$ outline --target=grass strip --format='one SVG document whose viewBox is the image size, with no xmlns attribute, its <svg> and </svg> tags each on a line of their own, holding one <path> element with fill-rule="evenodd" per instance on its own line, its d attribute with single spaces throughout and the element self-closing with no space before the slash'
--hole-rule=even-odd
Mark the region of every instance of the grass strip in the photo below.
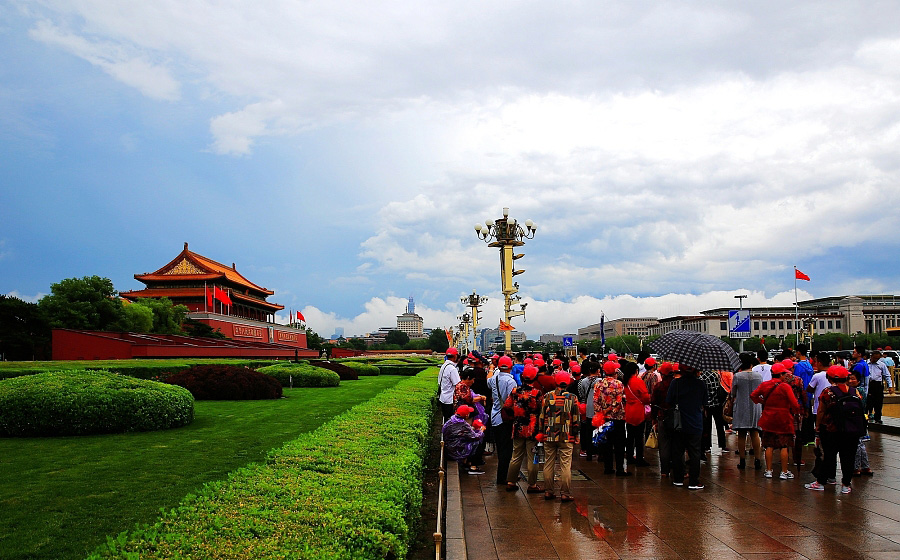
<svg viewBox="0 0 900 560">
<path fill-rule="evenodd" d="M 267 558 L 332 559 L 405 558 L 421 501 L 421 478 L 435 391 L 434 367 L 400 383 L 316 429 L 269 453 L 266 463 L 237 470 L 224 481 L 206 485 L 194 496 L 189 496 L 176 508 L 164 514 L 157 523 L 111 538 L 89 558 L 201 558 L 216 559 Z"/>
</svg>

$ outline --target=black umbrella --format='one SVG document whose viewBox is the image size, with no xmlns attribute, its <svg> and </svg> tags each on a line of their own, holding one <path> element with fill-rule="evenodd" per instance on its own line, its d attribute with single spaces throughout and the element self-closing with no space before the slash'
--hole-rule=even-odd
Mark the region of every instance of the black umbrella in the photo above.
<svg viewBox="0 0 900 560">
<path fill-rule="evenodd" d="M 702 371 L 718 371 L 723 370 L 734 371 L 740 368 L 740 359 L 737 353 L 725 342 L 719 338 L 695 331 L 674 330 L 665 334 L 650 344 L 650 347 L 665 359 L 675 361 Z"/>
</svg>

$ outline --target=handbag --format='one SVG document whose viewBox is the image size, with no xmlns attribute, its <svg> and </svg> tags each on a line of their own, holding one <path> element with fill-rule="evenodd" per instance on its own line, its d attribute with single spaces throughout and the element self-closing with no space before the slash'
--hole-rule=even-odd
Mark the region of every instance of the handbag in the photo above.
<svg viewBox="0 0 900 560">
<path fill-rule="evenodd" d="M 729 393 L 724 405 L 723 410 L 723 417 L 725 421 L 729 423 L 733 421 L 734 399 L 732 394 Z"/>
<path fill-rule="evenodd" d="M 671 410 L 672 424 L 673 430 L 680 433 L 683 429 L 683 425 L 682 421 L 681 412 L 678 404 L 676 403 Z"/>
<path fill-rule="evenodd" d="M 654 449 L 658 448 L 658 438 L 657 433 L 655 428 L 651 429 L 650 433 L 645 443 L 645 447 L 649 448 Z"/>
</svg>

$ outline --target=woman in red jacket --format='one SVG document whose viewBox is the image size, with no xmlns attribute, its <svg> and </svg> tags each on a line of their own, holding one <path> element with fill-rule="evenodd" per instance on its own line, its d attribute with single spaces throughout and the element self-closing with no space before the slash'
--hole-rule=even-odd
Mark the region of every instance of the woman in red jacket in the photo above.
<svg viewBox="0 0 900 560">
<path fill-rule="evenodd" d="M 803 410 L 789 384 L 781 382 L 781 374 L 787 370 L 782 364 L 776 362 L 771 371 L 772 379 L 761 384 L 751 393 L 750 397 L 754 402 L 762 404 L 762 412 L 758 425 L 762 432 L 762 445 L 765 449 L 766 469 L 765 478 L 773 478 L 773 449 L 780 449 L 782 471 L 779 478 L 785 480 L 794 478 L 793 473 L 789 470 L 788 451 L 794 444 L 794 416 Z"/>
<path fill-rule="evenodd" d="M 637 374 L 638 370 L 637 364 L 625 360 L 620 367 L 623 373 L 623 379 L 625 403 L 626 444 L 625 449 L 625 455 L 630 466 L 648 466 L 649 464 L 644 458 L 644 441 L 646 410 L 646 406 L 650 404 L 650 395 L 645 383 Z"/>
</svg>

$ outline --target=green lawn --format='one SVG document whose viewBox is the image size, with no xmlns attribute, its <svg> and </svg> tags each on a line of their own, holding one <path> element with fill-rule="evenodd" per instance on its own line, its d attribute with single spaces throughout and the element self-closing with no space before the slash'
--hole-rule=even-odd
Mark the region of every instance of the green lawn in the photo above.
<svg viewBox="0 0 900 560">
<path fill-rule="evenodd" d="M 155 520 L 161 508 L 174 508 L 183 497 L 206 482 L 222 478 L 233 469 L 264 459 L 266 452 L 305 432 L 310 431 L 349 408 L 400 382 L 401 376 L 378 376 L 343 382 L 336 388 L 283 389 L 287 398 L 274 401 L 197 401 L 194 422 L 183 428 L 153 432 L 58 438 L 0 438 L 0 559 L 44 558 L 49 559 L 83 558 L 109 535 Z"/>
</svg>

